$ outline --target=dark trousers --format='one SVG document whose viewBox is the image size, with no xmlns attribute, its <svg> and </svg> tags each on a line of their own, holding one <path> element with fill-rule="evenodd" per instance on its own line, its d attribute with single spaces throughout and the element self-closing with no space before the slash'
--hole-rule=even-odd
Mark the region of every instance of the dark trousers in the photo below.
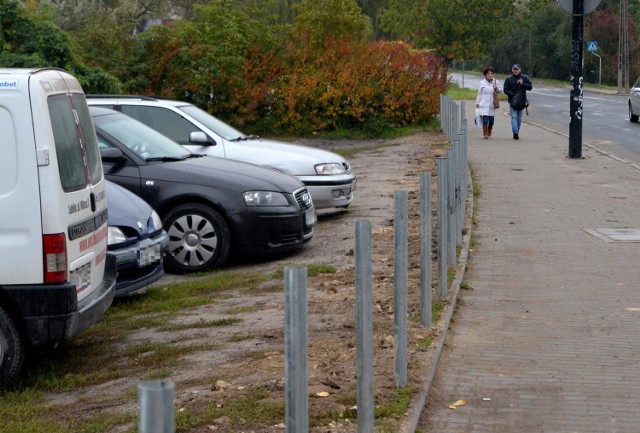
<svg viewBox="0 0 640 433">
<path fill-rule="evenodd" d="M 491 127 L 494 123 L 494 116 L 491 116 L 485 115 L 480 117 L 482 117 L 482 125 L 483 127 L 491 125 Z"/>
</svg>

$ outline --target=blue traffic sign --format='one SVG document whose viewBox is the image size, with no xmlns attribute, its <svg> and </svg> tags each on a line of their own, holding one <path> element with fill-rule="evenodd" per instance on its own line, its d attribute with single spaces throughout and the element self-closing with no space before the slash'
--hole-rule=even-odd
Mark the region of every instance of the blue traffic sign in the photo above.
<svg viewBox="0 0 640 433">
<path fill-rule="evenodd" d="M 587 47 L 589 53 L 594 52 L 598 50 L 598 42 L 596 41 L 590 41 L 588 42 L 587 43 Z"/>
</svg>

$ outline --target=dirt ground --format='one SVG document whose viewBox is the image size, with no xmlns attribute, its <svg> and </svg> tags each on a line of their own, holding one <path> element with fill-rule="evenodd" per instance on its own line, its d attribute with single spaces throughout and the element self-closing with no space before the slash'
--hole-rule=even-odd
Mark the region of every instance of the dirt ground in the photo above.
<svg viewBox="0 0 640 433">
<path fill-rule="evenodd" d="M 324 274 L 308 278 L 308 384 L 310 413 L 333 411 L 347 416 L 355 404 L 356 386 L 355 319 L 355 272 L 354 268 L 355 222 L 359 219 L 371 220 L 373 248 L 374 385 L 376 405 L 388 404 L 398 396 L 394 371 L 393 317 L 394 265 L 394 197 L 397 190 L 409 191 L 409 369 L 409 387 L 419 392 L 432 355 L 432 348 L 419 343 L 427 339 L 435 340 L 440 328 L 436 323 L 431 330 L 420 325 L 419 306 L 420 269 L 419 220 L 420 174 L 431 171 L 434 220 L 436 211 L 435 174 L 435 158 L 444 154 L 446 139 L 441 133 L 424 132 L 393 140 L 341 141 L 337 144 L 316 140 L 303 140 L 303 144 L 331 149 L 344 146 L 361 146 L 366 148 L 349 159 L 358 178 L 355 200 L 347 210 L 320 211 L 314 238 L 300 252 L 272 260 L 255 263 L 233 263 L 233 270 L 267 272 L 285 266 L 302 266 L 312 264 L 329 264 L 337 269 L 336 274 Z M 242 322 L 187 339 L 189 344 L 197 344 L 199 340 L 220 342 L 220 350 L 189 353 L 170 379 L 175 384 L 176 410 L 198 413 L 209 407 L 222 407 L 258 387 L 268 390 L 270 401 L 284 401 L 284 293 L 271 293 L 266 295 L 230 296 L 215 303 L 195 310 L 180 320 L 208 320 L 225 317 L 225 311 L 247 307 L 247 312 L 238 315 Z M 90 412 L 106 406 L 115 411 L 137 410 L 135 391 L 137 378 L 108 382 L 80 395 L 55 397 L 74 403 L 79 413 Z M 223 417 L 183 432 L 284 432 L 284 422 L 259 427 L 243 425 L 243 421 Z M 356 422 L 345 419 L 320 427 L 311 427 L 310 432 L 357 432 Z M 151 340 L 172 343 L 181 339 L 176 335 L 140 330 L 133 339 L 138 341 Z M 179 277 L 165 276 L 161 284 L 169 283 Z M 127 431 L 130 425 L 112 431 Z M 433 252 L 437 246 L 435 230 Z"/>
<path fill-rule="evenodd" d="M 304 250 L 287 258 L 257 265 L 242 265 L 235 269 L 259 270 L 291 265 L 330 264 L 337 269 L 338 273 L 310 278 L 308 282 L 308 353 L 310 412 L 319 412 L 334 409 L 346 413 L 350 408 L 343 403 L 345 396 L 355 396 L 355 274 L 354 270 L 355 222 L 359 219 L 371 220 L 373 245 L 374 351 L 374 384 L 377 403 L 381 403 L 396 395 L 394 368 L 393 324 L 394 230 L 394 199 L 396 190 L 404 190 L 409 192 L 409 293 L 409 384 L 415 386 L 423 380 L 418 376 L 430 362 L 431 352 L 419 346 L 418 341 L 428 337 L 434 340 L 438 327 L 427 330 L 419 324 L 419 263 L 420 258 L 419 221 L 420 173 L 430 172 L 435 186 L 435 157 L 442 155 L 446 139 L 440 134 L 422 133 L 394 140 L 370 142 L 342 142 L 341 146 L 373 146 L 373 150 L 362 151 L 349 160 L 358 177 L 355 201 L 347 210 L 321 211 L 314 238 Z M 234 362 L 217 366 L 217 373 L 229 386 L 224 390 L 215 390 L 199 397 L 205 400 L 212 398 L 223 401 L 234 396 L 240 387 L 244 388 L 262 384 L 276 384 L 274 397 L 283 398 L 284 378 L 283 299 L 280 295 L 276 300 L 242 299 L 249 303 L 267 303 L 251 321 L 247 316 L 244 323 L 254 329 L 260 329 L 259 350 L 273 350 L 272 355 L 258 361 L 244 361 L 238 366 L 236 356 L 230 355 Z M 355 423 L 346 422 L 311 430 L 319 432 L 358 431 Z M 210 431 L 243 431 L 243 426 L 225 425 L 225 419 L 211 426 Z M 320 141 L 305 140 L 304 144 L 323 147 L 327 144 Z M 281 424 L 260 432 L 283 431 Z M 437 197 L 434 189 L 431 197 Z"/>
</svg>

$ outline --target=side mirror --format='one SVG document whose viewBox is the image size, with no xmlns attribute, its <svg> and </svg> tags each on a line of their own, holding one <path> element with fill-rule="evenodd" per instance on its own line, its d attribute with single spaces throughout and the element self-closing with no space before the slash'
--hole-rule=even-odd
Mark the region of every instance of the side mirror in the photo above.
<svg viewBox="0 0 640 433">
<path fill-rule="evenodd" d="M 119 164 L 126 162 L 126 157 L 120 149 L 114 148 L 105 148 L 100 150 L 101 158 L 103 162 Z"/>
<path fill-rule="evenodd" d="M 209 138 L 204 132 L 200 131 L 195 131 L 190 133 L 189 138 L 189 143 L 192 144 L 197 144 L 205 146 L 208 145 L 216 145 L 216 142 L 212 139 L 210 140 Z"/>
</svg>

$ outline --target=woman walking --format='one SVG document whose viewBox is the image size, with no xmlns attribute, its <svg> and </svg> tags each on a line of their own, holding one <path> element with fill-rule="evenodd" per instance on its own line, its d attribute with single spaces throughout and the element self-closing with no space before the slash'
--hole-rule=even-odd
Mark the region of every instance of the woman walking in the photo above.
<svg viewBox="0 0 640 433">
<path fill-rule="evenodd" d="M 497 79 L 494 79 L 494 71 L 492 67 L 486 67 L 483 72 L 485 78 L 480 83 L 478 93 L 476 99 L 476 108 L 482 120 L 483 138 L 488 139 L 491 135 L 494 122 L 495 113 L 495 109 L 499 107 L 498 94 L 501 90 Z"/>
</svg>

